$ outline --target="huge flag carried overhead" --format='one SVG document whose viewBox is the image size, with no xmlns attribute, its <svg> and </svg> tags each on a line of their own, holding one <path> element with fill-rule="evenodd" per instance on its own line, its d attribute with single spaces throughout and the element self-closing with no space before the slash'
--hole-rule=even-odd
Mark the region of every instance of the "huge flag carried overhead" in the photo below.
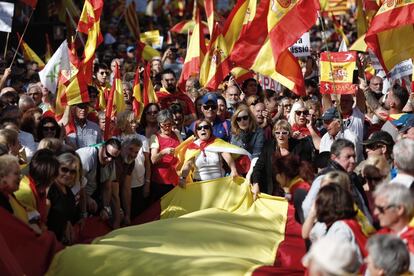
<svg viewBox="0 0 414 276">
<path fill-rule="evenodd" d="M 404 1 L 385 1 L 372 20 L 369 28 L 366 34 L 365 39 L 367 46 L 375 53 L 386 72 L 388 72 L 397 64 L 404 60 L 414 57 L 414 4 L 414 0 L 406 0 Z"/>
</svg>

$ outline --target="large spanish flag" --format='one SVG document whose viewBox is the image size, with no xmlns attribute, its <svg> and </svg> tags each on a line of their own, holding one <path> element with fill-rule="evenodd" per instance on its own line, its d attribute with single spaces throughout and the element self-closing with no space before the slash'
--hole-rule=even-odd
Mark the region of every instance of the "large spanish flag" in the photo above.
<svg viewBox="0 0 414 276">
<path fill-rule="evenodd" d="M 161 198 L 160 202 L 149 209 L 153 216 L 150 223 L 119 229 L 95 240 L 92 245 L 76 245 L 67 248 L 56 255 L 46 275 L 195 275 L 252 275 L 266 265 L 275 273 L 282 271 L 291 276 L 290 272 L 304 272 L 299 260 L 305 253 L 304 241 L 300 238 L 300 227 L 294 220 L 293 210 L 285 199 L 262 194 L 257 201 L 253 201 L 248 181 L 242 178 L 227 177 L 214 180 L 188 184 L 185 189 L 177 187 Z"/>
<path fill-rule="evenodd" d="M 370 49 L 375 53 L 386 72 L 389 72 L 396 65 L 404 60 L 414 57 L 414 15 L 414 0 L 408 0 L 404 1 L 385 1 L 380 8 L 373 19 L 366 34 L 365 40 L 369 49 Z"/>
<path fill-rule="evenodd" d="M 200 72 L 200 68 L 203 61 L 205 55 L 207 51 L 205 43 L 204 35 L 201 30 L 201 18 L 199 9 L 197 9 L 196 14 L 196 24 L 192 33 L 188 47 L 183 67 L 178 84 L 182 91 L 185 91 L 185 84 L 186 80 L 192 76 L 198 76 Z"/>
</svg>

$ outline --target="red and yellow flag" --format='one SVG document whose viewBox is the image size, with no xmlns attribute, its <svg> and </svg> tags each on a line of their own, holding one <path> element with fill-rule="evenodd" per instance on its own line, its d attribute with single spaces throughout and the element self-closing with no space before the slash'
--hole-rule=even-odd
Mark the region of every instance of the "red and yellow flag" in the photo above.
<svg viewBox="0 0 414 276">
<path fill-rule="evenodd" d="M 148 63 L 144 71 L 144 80 L 143 85 L 144 83 L 143 96 L 143 100 L 144 106 L 145 106 L 150 103 L 157 103 L 158 101 L 158 99 L 153 86 L 150 75 L 151 74 L 151 70 L 150 63 Z"/>
<path fill-rule="evenodd" d="M 136 59 L 138 62 L 142 59 L 146 61 L 150 61 L 155 57 L 160 57 L 161 55 L 158 51 L 145 43 L 144 43 L 139 40 L 137 40 Z"/>
<path fill-rule="evenodd" d="M 142 94 L 140 80 L 140 72 L 139 65 L 136 70 L 135 75 L 133 89 L 133 101 L 132 106 L 134 114 L 137 119 L 140 119 L 141 116 L 143 111 L 144 106 L 142 98 Z"/>
<path fill-rule="evenodd" d="M 388 72 L 396 65 L 404 60 L 414 57 L 414 30 L 413 26 L 414 22 L 414 0 L 407 0 L 405 1 L 385 1 L 372 20 L 365 37 L 365 41 L 369 49 L 373 51 L 378 58 L 384 70 Z"/>
<path fill-rule="evenodd" d="M 341 36 L 343 41 L 345 41 L 347 47 L 350 43 L 348 38 L 345 33 L 343 29 L 343 27 L 340 22 L 336 19 L 335 15 L 332 12 L 331 17 L 333 22 L 334 28 L 336 33 Z"/>
<path fill-rule="evenodd" d="M 201 29 L 201 23 L 200 12 L 197 8 L 196 15 L 196 24 L 192 33 L 186 55 L 183 67 L 180 78 L 178 82 L 178 85 L 183 92 L 185 89 L 185 84 L 186 80 L 192 76 L 199 75 L 202 62 L 207 51 L 205 43 L 204 36 Z"/>
<path fill-rule="evenodd" d="M 126 7 L 125 16 L 126 23 L 130 32 L 136 40 L 137 39 L 138 39 L 140 34 L 139 23 L 138 14 L 137 16 L 135 1 L 131 1 L 131 3 Z"/>
<path fill-rule="evenodd" d="M 358 38 L 365 34 L 368 28 L 368 25 L 367 18 L 365 10 L 363 6 L 363 0 L 357 0 L 356 3 L 357 7 L 356 12 L 356 16 L 357 34 Z"/>
<path fill-rule="evenodd" d="M 23 53 L 25 59 L 29 61 L 33 61 L 37 63 L 39 67 L 39 68 L 43 68 L 45 65 L 45 64 L 41 59 L 29 46 L 21 37 L 19 34 L 18 35 L 17 33 L 19 41 L 21 38 L 22 42 L 21 45 Z"/>
<path fill-rule="evenodd" d="M 110 133 L 111 131 L 110 126 L 111 118 L 115 115 L 125 111 L 125 107 L 126 109 L 123 93 L 123 88 L 120 73 L 119 65 L 117 62 L 116 64 L 112 86 L 109 94 L 105 116 L 105 123 L 104 140 L 110 138 Z"/>
<path fill-rule="evenodd" d="M 216 89 L 223 80 L 229 73 L 232 67 L 228 58 L 230 55 L 236 42 L 240 35 L 243 25 L 249 4 L 249 0 L 239 0 L 229 15 L 221 32 L 217 31 L 218 27 L 217 23 L 215 33 L 219 33 L 216 37 L 213 33 L 213 37 L 211 43 L 200 70 L 200 84 L 209 89 Z"/>
<path fill-rule="evenodd" d="M 357 84 L 353 84 L 353 74 L 356 67 L 356 62 L 357 56 L 356 52 L 352 51 L 353 52 L 325 52 L 321 53 L 320 64 L 321 71 L 320 90 L 321 94 L 354 94 L 358 88 Z"/>
<path fill-rule="evenodd" d="M 204 0 L 204 4 L 206 15 L 208 27 L 210 35 L 211 38 L 212 36 L 215 23 L 214 16 L 214 0 Z"/>
</svg>

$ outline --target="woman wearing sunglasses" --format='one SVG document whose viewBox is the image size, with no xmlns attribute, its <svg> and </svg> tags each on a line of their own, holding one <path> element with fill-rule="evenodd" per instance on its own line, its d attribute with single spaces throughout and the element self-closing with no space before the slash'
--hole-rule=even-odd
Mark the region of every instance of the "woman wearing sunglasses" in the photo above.
<svg viewBox="0 0 414 276">
<path fill-rule="evenodd" d="M 215 137 L 212 133 L 212 126 L 209 121 L 202 119 L 195 122 L 195 141 L 190 144 L 186 150 L 184 164 L 181 170 L 180 186 L 184 187 L 185 183 L 208 180 L 224 177 L 225 175 L 225 171 L 223 167 L 223 159 L 230 169 L 230 175 L 234 177 L 238 175 L 237 169 L 231 153 L 247 155 L 248 153 L 244 150 L 233 145 L 227 143 L 220 139 Z"/>
<path fill-rule="evenodd" d="M 316 119 L 315 115 L 311 114 L 302 101 L 298 101 L 293 106 L 288 120 L 292 127 L 292 137 L 296 139 L 302 139 L 308 137 L 310 137 L 315 146 L 319 147 L 320 141 L 320 135 L 315 125 Z"/>
<path fill-rule="evenodd" d="M 146 105 L 143 111 L 141 119 L 139 126 L 138 133 L 144 136 L 148 139 L 159 130 L 159 126 L 157 120 L 157 116 L 160 111 L 160 107 L 155 103 L 151 103 L 147 105 Z"/>
<path fill-rule="evenodd" d="M 264 143 L 264 137 L 263 130 L 257 126 L 255 118 L 247 105 L 240 105 L 236 110 L 233 115 L 231 120 L 232 130 L 231 128 L 232 135 L 231 140 L 231 144 L 238 146 L 246 150 L 251 154 L 253 158 L 259 157 L 263 147 Z"/>
<path fill-rule="evenodd" d="M 157 133 L 151 136 L 150 143 L 150 149 L 152 166 L 151 177 L 151 192 L 153 200 L 157 200 L 174 188 L 175 186 L 179 184 L 179 177 L 175 168 L 178 161 L 174 154 L 175 152 L 175 148 L 182 142 L 180 134 L 173 131 L 173 116 L 169 110 L 163 110 L 158 113 L 157 119 L 160 129 Z"/>
<path fill-rule="evenodd" d="M 79 157 L 72 153 L 68 152 L 60 155 L 56 158 L 59 162 L 59 172 L 54 182 L 50 188 L 47 196 L 50 202 L 50 206 L 47 223 L 49 230 L 53 231 L 56 235 L 57 239 L 65 244 L 71 244 L 75 242 L 74 229 L 74 225 L 82 218 L 86 218 L 86 204 L 84 190 L 84 184 L 81 183 L 82 177 L 82 169 Z"/>
<path fill-rule="evenodd" d="M 50 117 L 45 117 L 40 120 L 37 131 L 37 137 L 39 142 L 44 138 L 55 138 L 59 139 L 60 137 L 61 129 L 60 127 L 54 118 Z"/>
</svg>

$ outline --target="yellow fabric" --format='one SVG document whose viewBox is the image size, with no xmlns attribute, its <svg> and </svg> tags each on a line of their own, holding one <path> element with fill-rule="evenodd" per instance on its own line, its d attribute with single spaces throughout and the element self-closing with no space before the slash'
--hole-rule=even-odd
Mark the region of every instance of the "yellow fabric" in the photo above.
<svg viewBox="0 0 414 276">
<path fill-rule="evenodd" d="M 364 52 L 368 51 L 367 50 L 367 46 L 365 42 L 365 34 L 363 35 L 357 39 L 354 43 L 350 48 L 350 50 Z"/>
<path fill-rule="evenodd" d="M 94 57 L 95 51 L 98 45 L 98 39 L 100 36 L 100 18 L 95 18 L 95 8 L 93 4 L 89 0 L 85 0 L 83 8 L 79 21 L 82 22 L 89 27 L 86 34 L 88 35 L 87 41 L 86 41 L 84 49 L 84 54 L 85 56 L 82 62 L 86 63 L 92 58 Z"/>
<path fill-rule="evenodd" d="M 376 232 L 376 230 L 369 221 L 363 212 L 355 205 L 355 207 L 357 210 L 357 212 L 356 219 L 361 227 L 362 232 L 368 237 L 372 235 Z"/>
<path fill-rule="evenodd" d="M 29 176 L 25 176 L 20 180 L 19 190 L 18 190 L 14 193 L 16 197 L 16 198 L 26 209 L 29 212 L 37 210 L 37 206 L 36 199 L 30 187 L 30 181 L 28 177 Z"/>
<path fill-rule="evenodd" d="M 9 196 L 9 202 L 13 210 L 13 215 L 22 221 L 27 224 L 29 223 L 28 219 L 28 215 L 26 210 L 13 196 Z"/>
<path fill-rule="evenodd" d="M 38 64 L 39 68 L 43 68 L 45 65 L 45 64 L 37 54 L 31 49 L 27 43 L 22 40 L 22 44 L 23 53 L 25 58 L 30 61 L 34 61 Z"/>
<path fill-rule="evenodd" d="M 162 220 L 138 226 L 134 226 L 117 230 L 95 240 L 93 245 L 79 245 L 68 247 L 55 256 L 47 275 L 209 275 L 248 275 L 257 265 L 272 265 L 280 242 L 284 240 L 288 203 L 282 198 L 262 195 L 257 201 L 253 202 L 248 182 L 240 177 L 234 180 L 230 177 L 210 181 L 193 183 L 182 189 L 177 187 L 162 198 Z"/>
</svg>

